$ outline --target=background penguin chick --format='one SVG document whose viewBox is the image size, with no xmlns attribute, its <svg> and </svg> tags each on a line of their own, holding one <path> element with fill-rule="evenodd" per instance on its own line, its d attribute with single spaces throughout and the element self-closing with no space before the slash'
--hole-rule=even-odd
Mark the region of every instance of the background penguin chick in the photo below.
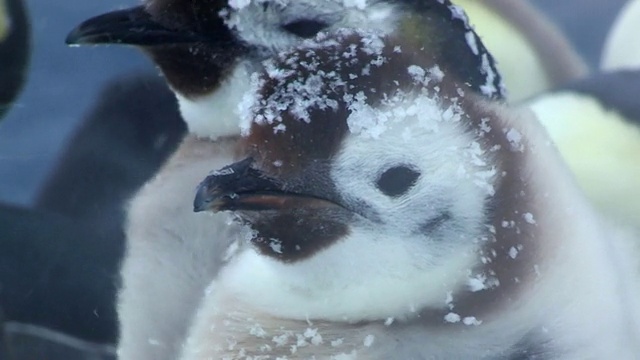
<svg viewBox="0 0 640 360">
<path fill-rule="evenodd" d="M 640 199 L 637 195 L 637 187 L 640 182 L 640 163 L 637 158 L 640 153 L 640 104 L 637 97 L 640 92 L 640 70 L 603 73 L 575 82 L 525 102 L 534 111 L 553 139 L 586 194 L 604 214 L 615 220 L 640 228 Z"/>
<path fill-rule="evenodd" d="M 629 0 L 621 10 L 610 30 L 605 42 L 604 47 L 602 52 L 600 68 L 605 71 L 615 70 L 636 69 L 640 68 L 640 41 L 638 41 L 638 34 L 640 34 L 640 0 Z"/>
<path fill-rule="evenodd" d="M 26 9 L 26 5 L 23 0 L 0 0 L 0 120 L 4 116 L 19 93 L 25 80 L 30 58 L 30 37 L 31 29 Z"/>
<path fill-rule="evenodd" d="M 580 78 L 588 73 L 588 67 L 558 27 L 543 13 L 530 4 L 528 0 L 453 0 L 454 3 L 463 7 L 476 31 L 495 58 L 499 69 L 504 78 L 509 100 L 514 102 L 522 100 L 548 89 L 556 87 L 566 82 Z"/>
<path fill-rule="evenodd" d="M 371 359 L 406 359 L 631 358 L 640 352 L 637 253 L 628 252 L 633 237 L 603 220 L 586 201 L 541 125 L 530 112 L 513 110 L 498 102 L 475 95 L 438 56 L 402 38 L 346 30 L 315 38 L 265 64 L 266 70 L 254 80 L 255 97 L 248 100 L 241 160 L 212 173 L 201 184 L 194 201 L 196 210 L 230 211 L 251 237 L 239 236 L 239 251 L 222 269 L 208 289 L 194 320 L 182 359 L 291 356 L 295 358 L 346 356 Z M 407 175 L 388 182 L 386 175 L 398 170 Z"/>
<path fill-rule="evenodd" d="M 167 87 L 165 81 L 154 74 L 130 74 L 112 80 L 102 89 L 92 109 L 86 114 L 84 124 L 73 136 L 59 161 L 59 165 L 38 195 L 34 209 L 0 204 L 0 283 L 2 290 L 0 301 L 7 321 L 46 327 L 80 339 L 98 343 L 115 344 L 117 340 L 116 294 L 119 286 L 118 272 L 124 251 L 124 208 L 131 195 L 153 176 L 177 146 L 187 129 L 180 117 L 173 94 Z"/>
<path fill-rule="evenodd" d="M 89 20 L 71 33 L 67 42 L 85 44 L 111 43 L 137 45 L 151 56 L 164 74 L 178 98 L 183 116 L 193 134 L 214 139 L 219 136 L 238 135 L 237 118 L 232 116 L 220 116 L 217 121 L 212 120 L 218 114 L 233 114 L 235 105 L 245 92 L 249 73 L 258 68 L 261 60 L 318 33 L 341 27 L 370 28 L 399 33 L 427 42 L 431 32 L 447 37 L 439 28 L 430 26 L 428 21 L 413 21 L 416 17 L 429 13 L 432 8 L 417 1 L 401 2 L 388 0 L 371 2 L 365 6 L 330 0 L 262 1 L 240 3 L 210 2 L 194 4 L 184 0 L 161 1 L 147 0 L 146 6 L 119 11 Z M 586 73 L 586 66 L 557 28 L 540 12 L 523 0 L 461 0 L 456 2 L 464 8 L 483 39 L 491 43 L 491 52 L 496 54 L 500 68 L 506 74 L 510 100 L 519 100 Z"/>
</svg>

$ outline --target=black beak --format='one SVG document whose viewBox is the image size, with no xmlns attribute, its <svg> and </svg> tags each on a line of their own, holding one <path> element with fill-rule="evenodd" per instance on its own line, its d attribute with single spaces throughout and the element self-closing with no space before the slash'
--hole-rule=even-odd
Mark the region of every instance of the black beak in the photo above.
<svg viewBox="0 0 640 360">
<path fill-rule="evenodd" d="M 202 36 L 192 32 L 181 30 L 170 29 L 156 22 L 142 5 L 133 8 L 111 12 L 86 20 L 70 32 L 66 39 L 66 44 L 71 45 L 94 44 L 118 44 L 142 46 L 156 46 L 160 45 L 193 43 L 206 41 Z"/>
<path fill-rule="evenodd" d="M 194 201 L 194 211 L 199 212 L 208 210 L 213 212 L 242 210 L 246 211 L 289 210 L 299 208 L 317 208 L 338 207 L 340 206 L 328 200 L 316 197 L 312 195 L 289 192 L 285 190 L 280 182 L 267 176 L 258 170 L 251 167 L 254 159 L 248 158 L 223 168 L 208 176 L 199 186 Z"/>
</svg>

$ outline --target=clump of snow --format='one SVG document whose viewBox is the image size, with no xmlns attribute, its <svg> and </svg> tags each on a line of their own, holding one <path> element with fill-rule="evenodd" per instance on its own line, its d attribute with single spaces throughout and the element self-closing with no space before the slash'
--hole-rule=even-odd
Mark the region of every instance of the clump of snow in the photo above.
<svg viewBox="0 0 640 360">
<path fill-rule="evenodd" d="M 499 280 L 494 277 L 488 277 L 483 274 L 479 274 L 474 276 L 467 279 L 467 283 L 468 287 L 471 292 L 476 292 L 484 290 L 493 288 L 499 286 Z"/>
<path fill-rule="evenodd" d="M 392 317 L 390 317 L 386 319 L 384 323 L 385 326 L 388 326 L 392 325 L 395 319 Z"/>
<path fill-rule="evenodd" d="M 468 326 L 474 325 L 475 326 L 482 324 L 482 321 L 478 320 L 476 317 L 470 316 L 462 319 L 463 324 L 464 324 Z"/>
<path fill-rule="evenodd" d="M 449 290 L 446 294 L 445 303 L 451 310 L 453 307 L 453 293 L 450 291 Z"/>
<path fill-rule="evenodd" d="M 307 328 L 305 331 L 304 336 L 308 339 L 310 339 L 310 343 L 313 345 L 317 346 L 322 344 L 323 340 L 322 336 L 318 333 L 318 329 L 316 328 Z"/>
<path fill-rule="evenodd" d="M 444 77 L 444 72 L 440 69 L 438 65 L 434 65 L 431 69 L 426 70 L 421 67 L 417 65 L 410 65 L 407 69 L 408 73 L 412 78 L 415 83 L 421 84 L 425 86 L 431 82 L 438 83 L 442 81 Z"/>
<path fill-rule="evenodd" d="M 474 55 L 479 55 L 479 51 L 476 39 L 476 34 L 472 31 L 467 31 L 465 34 L 465 38 L 469 47 L 470 47 Z"/>
<path fill-rule="evenodd" d="M 413 79 L 416 82 L 422 83 L 423 82 L 426 75 L 426 71 L 421 67 L 416 65 L 410 65 L 407 70 L 409 74 Z"/>
<path fill-rule="evenodd" d="M 509 250 L 509 256 L 513 259 L 515 259 L 517 257 L 518 253 L 518 249 L 514 248 L 516 247 L 511 247 Z"/>
<path fill-rule="evenodd" d="M 275 335 L 272 339 L 272 343 L 273 341 L 276 345 L 276 347 L 282 347 L 286 345 L 288 343 L 289 339 L 292 335 L 292 334 L 288 332 L 284 332 L 286 333 L 276 336 Z"/>
<path fill-rule="evenodd" d="M 485 84 L 480 86 L 480 89 L 483 94 L 489 97 L 493 96 L 497 93 L 498 89 L 496 87 L 494 83 L 497 76 L 492 67 L 489 59 L 489 55 L 487 53 L 483 53 L 481 59 L 481 72 L 486 75 L 486 80 Z"/>
<path fill-rule="evenodd" d="M 485 285 L 486 277 L 482 276 L 483 275 L 479 275 L 471 279 L 470 277 L 468 280 L 468 285 L 469 289 L 473 292 L 477 292 L 485 289 Z"/>
<path fill-rule="evenodd" d="M 375 336 L 370 334 L 366 336 L 363 342 L 364 346 L 366 347 L 370 347 L 373 345 L 375 338 Z"/>
<path fill-rule="evenodd" d="M 520 151 L 520 152 L 524 151 L 524 146 L 522 142 L 522 134 L 514 128 L 510 128 L 506 133 L 506 138 L 509 142 L 511 146 L 514 151 Z"/>
<path fill-rule="evenodd" d="M 272 239 L 269 240 L 269 246 L 273 252 L 278 254 L 282 254 L 282 243 L 280 240 L 272 238 Z"/>
<path fill-rule="evenodd" d="M 334 347 L 338 347 L 342 345 L 343 345 L 344 339 L 342 338 L 338 338 L 340 339 L 332 340 L 331 342 L 331 346 Z"/>
<path fill-rule="evenodd" d="M 380 36 L 367 36 L 362 38 L 361 42 L 363 46 L 362 49 L 366 54 L 371 55 L 378 55 L 382 54 L 385 44 Z"/>
<path fill-rule="evenodd" d="M 491 127 L 489 124 L 489 118 L 482 118 L 481 120 L 480 131 L 483 133 L 488 133 L 491 131 Z"/>
<path fill-rule="evenodd" d="M 261 338 L 265 338 L 267 334 L 265 330 L 263 329 L 261 325 L 256 323 L 249 327 L 249 334 L 253 336 Z"/>
<path fill-rule="evenodd" d="M 457 323 L 461 321 L 461 317 L 457 313 L 451 312 L 444 316 L 444 320 L 447 322 L 452 323 Z"/>
<path fill-rule="evenodd" d="M 533 214 L 532 214 L 528 212 L 523 214 L 523 217 L 526 222 L 530 224 L 536 224 L 536 222 L 534 218 Z"/>
</svg>

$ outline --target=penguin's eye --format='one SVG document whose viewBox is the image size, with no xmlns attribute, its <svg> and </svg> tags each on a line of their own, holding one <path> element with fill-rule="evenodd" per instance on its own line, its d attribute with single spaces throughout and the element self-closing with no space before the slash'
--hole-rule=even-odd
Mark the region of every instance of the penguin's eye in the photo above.
<svg viewBox="0 0 640 360">
<path fill-rule="evenodd" d="M 400 166 L 396 166 L 388 169 L 381 174 L 376 183 L 377 188 L 386 195 L 392 197 L 396 197 L 405 193 L 414 186 L 420 175 L 420 173 L 414 169 L 404 165 Z"/>
<path fill-rule="evenodd" d="M 303 38 L 310 38 L 314 36 L 319 32 L 329 26 L 327 23 L 318 20 L 308 19 L 299 19 L 281 26 L 284 30 L 297 36 Z"/>
</svg>

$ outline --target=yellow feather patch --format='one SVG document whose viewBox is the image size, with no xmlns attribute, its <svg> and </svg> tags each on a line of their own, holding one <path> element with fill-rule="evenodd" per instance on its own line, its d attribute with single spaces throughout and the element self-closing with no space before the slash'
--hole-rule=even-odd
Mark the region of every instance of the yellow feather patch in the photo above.
<svg viewBox="0 0 640 360">
<path fill-rule="evenodd" d="M 613 218 L 640 228 L 640 127 L 633 125 L 616 112 L 605 108 L 599 103 L 590 97 L 573 93 L 559 93 L 536 99 L 530 105 L 550 134 L 579 183 L 588 196 L 601 211 Z"/>
</svg>

